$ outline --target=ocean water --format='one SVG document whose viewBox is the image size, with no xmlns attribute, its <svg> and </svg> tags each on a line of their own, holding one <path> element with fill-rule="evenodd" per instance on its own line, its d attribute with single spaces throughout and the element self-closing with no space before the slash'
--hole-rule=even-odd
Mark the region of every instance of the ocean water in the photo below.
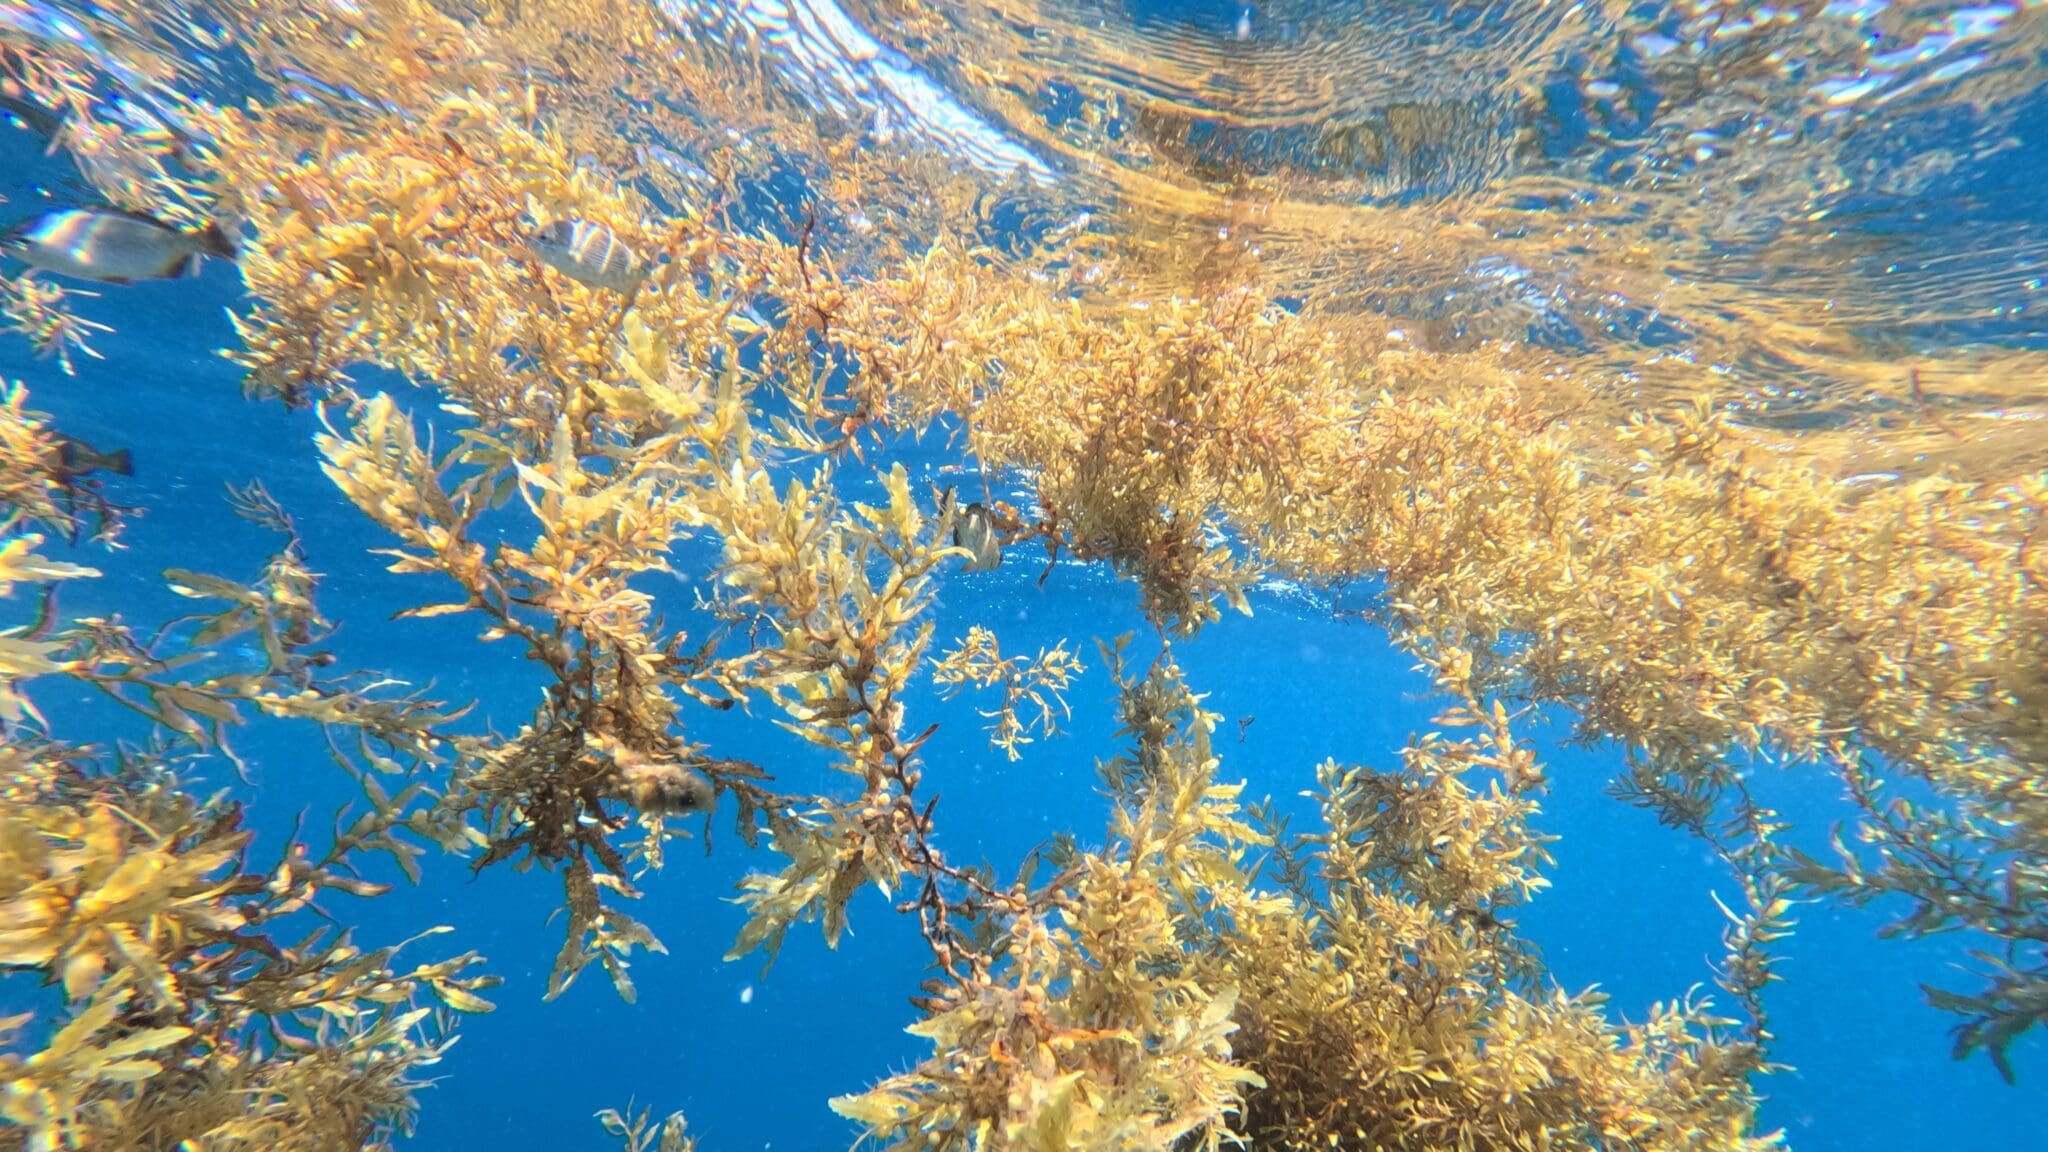
<svg viewBox="0 0 2048 1152">
<path fill-rule="evenodd" d="M 1811 414 L 1815 458 L 1855 468 L 1962 466 L 2004 476 L 2038 460 L 2043 440 L 2005 430 L 2048 400 L 2024 355 L 2038 350 L 2039 203 L 2019 203 L 2047 174 L 2034 9 L 2009 5 L 1913 15 L 1914 36 L 1883 82 L 1921 84 L 1894 106 L 1839 101 L 1848 120 L 1898 118 L 1897 138 L 1836 154 L 1835 168 L 1895 189 L 1830 232 L 1800 220 L 1734 221 L 1717 180 L 1673 167 L 1684 190 L 1621 204 L 1632 178 L 1590 176 L 1622 213 L 1667 214 L 1671 230 L 1716 218 L 1732 235 L 1670 240 L 1674 277 L 1720 273 L 1774 297 L 1782 313 L 1702 292 L 1692 306 L 1756 328 L 1754 343 L 1706 348 L 1708 324 L 1686 326 L 1684 355 L 1782 368 L 1729 385 L 1757 426 L 1794 437 Z M 732 835 L 729 809 L 708 825 L 695 816 L 631 909 L 668 947 L 632 960 L 638 1003 L 624 1004 L 595 969 L 554 1002 L 541 999 L 560 937 L 559 885 L 548 876 L 428 854 L 422 882 L 327 909 L 369 942 L 402 939 L 433 923 L 451 926 L 418 959 L 475 948 L 503 980 L 424 1090 L 411 1148 L 516 1152 L 605 1146 L 591 1113 L 627 1104 L 685 1112 L 705 1151 L 840 1148 L 857 1135 L 825 1102 L 917 1061 L 927 1045 L 905 1032 L 929 958 L 914 921 L 870 889 L 852 901 L 850 934 L 833 950 L 800 925 L 772 964 L 722 958 L 745 917 L 731 899 L 742 876 L 769 862 Z M 1288 185 L 1296 203 L 1403 214 L 1410 245 L 1431 218 L 1450 231 L 1551 154 L 1598 167 L 1647 156 L 1708 98 L 1643 87 L 1633 108 L 1556 106 L 1519 136 L 1488 82 L 1458 83 L 1458 61 L 1526 78 L 1540 63 L 1510 45 L 1534 26 L 1554 50 L 1574 16 L 1532 16 L 1517 7 L 1062 3 L 1033 6 L 1039 44 L 1084 43 L 1098 23 L 1097 57 L 1056 59 L 1078 92 L 1094 82 L 1177 90 L 1191 121 L 1142 163 L 1323 171 Z M 224 486 L 260 479 L 299 524 L 341 659 L 478 706 L 464 724 L 510 732 L 529 717 L 540 677 L 512 645 L 477 643 L 471 619 L 390 619 L 437 596 L 375 554 L 391 544 L 319 471 L 319 412 L 243 396 L 228 311 L 247 307 L 237 268 L 214 260 L 194 279 L 98 288 L 76 311 L 111 327 L 69 373 L 14 334 L 0 335 L 0 379 L 23 382 L 57 428 L 101 448 L 132 447 L 136 475 L 106 480 L 105 495 L 135 509 L 116 552 L 58 543 L 45 551 L 104 571 L 61 592 L 62 612 L 155 621 L 190 609 L 158 576 L 166 566 L 251 577 L 274 541 L 230 510 Z M 1950 1018 L 1926 1005 L 1920 985 L 1966 986 L 1971 938 L 1879 939 L 1899 908 L 1802 903 L 1768 998 L 1780 1071 L 1760 1078 L 1760 1125 L 1811 1151 L 2037 1148 L 2048 1107 L 2048 1038 L 2037 1028 L 2012 1046 L 2010 1086 L 1982 1059 L 1950 1060 Z M 993 572 L 944 571 L 931 617 L 942 640 L 986 624 L 1012 653 L 1067 643 L 1089 666 L 1067 695 L 1072 722 L 1012 762 L 986 744 L 974 697 L 916 696 L 916 715 L 940 728 L 923 752 L 949 855 L 1007 869 L 1058 832 L 1098 842 L 1110 807 L 1094 765 L 1114 751 L 1114 692 L 1094 642 L 1130 632 L 1143 659 L 1161 644 L 1131 584 L 1099 563 L 1042 565 L 1015 551 Z M 1564 989 L 1602 988 L 1625 1020 L 1711 982 L 1733 881 L 1706 846 L 1605 794 L 1624 762 L 1614 744 L 1568 745 L 1569 715 L 1549 705 L 1527 728 L 1550 777 L 1534 827 L 1554 838 L 1548 888 L 1513 917 Z M 1445 704 L 1382 627 L 1341 610 L 1375 601 L 1372 580 L 1335 593 L 1276 580 L 1172 650 L 1219 724 L 1220 776 L 1307 819 L 1314 766 L 1325 759 L 1387 767 Z M 1073 136 L 975 93 L 954 53 L 994 18 L 967 4 L 927 20 L 878 3 L 851 7 L 877 49 L 791 25 L 757 44 L 768 75 L 815 115 L 886 118 L 863 146 L 946 150 L 957 166 L 1000 169 L 1012 198 L 1045 197 L 1022 224 L 1139 198 L 1135 180 L 1081 175 Z M 1380 252 L 1368 274 L 1291 255 L 1281 235 L 1267 239 L 1274 295 L 1330 293 L 1462 349 L 1568 331 L 1609 359 L 1655 360 L 1654 308 L 1591 266 L 1474 265 L 1452 252 L 1417 253 L 1420 272 L 1395 283 Z M 1375 164 L 1307 159 L 1286 134 L 1325 113 L 1293 103 L 1290 122 L 1197 108 L 1188 77 L 1209 72 L 1222 105 L 1233 50 L 1388 86 L 1419 75 L 1449 124 L 1488 123 L 1434 154 L 1420 142 Z M 246 798 L 256 860 L 269 859 L 300 817 L 317 828 L 356 788 L 290 725 L 257 722 L 236 743 L 253 770 L 245 782 L 218 756 L 196 766 L 200 779 Z M 1930 389 L 1966 354 L 2013 371 L 1934 398 L 1951 419 L 1991 430 L 1955 460 L 1884 420 L 1906 393 L 1830 363 L 1866 363 L 1874 347 L 1908 347 Z M 13 220 L 88 197 L 68 158 L 25 129 L 0 127 L 0 210 Z M 691 713 L 692 737 L 768 766 L 793 790 L 839 786 L 821 758 L 781 732 L 757 714 Z M 1832 823 L 1854 816 L 1837 780 L 1802 767 L 1757 764 L 1747 780 L 1818 852 Z M 1908 270 L 1837 297 L 1875 337 L 1794 363 L 1806 298 L 1874 263 Z M 137 722 L 94 696 L 52 683 L 34 694 L 54 730 L 94 744 L 141 737 Z M 961 446 L 938 433 L 876 445 L 866 464 L 902 460 L 919 482 L 960 477 Z M 1215 226 L 1193 197 L 1244 198 L 1198 182 L 1146 205 L 1167 238 Z M 1635 47 L 1608 65 L 1646 69 L 1689 12 L 1630 8 Z M 444 432 L 457 426 L 424 387 L 369 368 L 352 373 L 360 390 L 389 389 Z M 0 974 L 0 1014 L 53 1008 L 32 972 Z M 660 0 L 715 29 L 766 19 L 767 3 L 697 6 Z M 656 603 L 677 622 L 702 624 L 688 582 L 662 576 Z M 1393 67 L 1369 40 L 1376 19 L 1435 62 Z M 1599 404 L 1647 403 L 1675 386 L 1648 368 Z M 1744 173 L 1759 215 L 1789 210 L 1767 173 Z M 1444 307 L 1446 269 L 1492 302 Z M 1102 170 L 1135 165 L 1125 134 L 1108 134 Z M 1950 131 L 1938 163 L 1897 141 Z M 1729 67 L 1700 81 L 1702 89 L 1758 82 Z M 998 477 L 997 492 L 1027 504 L 1028 477 Z M 1016 44 L 990 38 L 984 61 L 1016 63 Z M 1802 128 L 1816 137 L 1852 129 L 1818 115 Z M 1980 86 L 1913 105 L 1940 83 Z M 763 220 L 777 185 L 751 184 Z M 845 485 L 872 491 L 873 475 L 849 467 Z M 1796 87 L 1837 83 L 1814 66 Z M 1612 156 L 1587 160 L 1589 131 Z M 700 575 L 715 552 L 685 553 Z M 1550 84 L 1586 91 L 1561 69 Z M 1896 235 L 1896 252 L 1861 241 Z"/>
</svg>

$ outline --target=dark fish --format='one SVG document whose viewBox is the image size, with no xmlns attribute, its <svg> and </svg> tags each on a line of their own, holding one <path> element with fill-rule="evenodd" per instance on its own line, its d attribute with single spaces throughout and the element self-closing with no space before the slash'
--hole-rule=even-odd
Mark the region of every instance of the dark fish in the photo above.
<svg viewBox="0 0 2048 1152">
<path fill-rule="evenodd" d="M 132 453 L 126 448 L 111 452 L 102 452 L 81 440 L 61 434 L 53 434 L 55 460 L 51 462 L 51 475 L 62 491 L 70 539 L 75 544 L 89 517 L 96 521 L 95 536 L 107 533 L 115 507 L 101 494 L 99 481 L 91 478 L 93 473 L 105 472 L 126 477 L 133 475 Z"/>
<path fill-rule="evenodd" d="M 528 244 L 539 259 L 562 274 L 588 286 L 630 294 L 638 288 L 646 272 L 637 254 L 606 226 L 586 221 L 558 220 L 541 229 Z"/>
<path fill-rule="evenodd" d="M 62 118 L 54 111 L 32 101 L 0 91 L 0 109 L 14 118 L 23 127 L 43 137 L 54 137 L 62 126 Z"/>
<path fill-rule="evenodd" d="M 67 478 L 78 478 L 100 470 L 124 477 L 133 476 L 132 451 L 126 447 L 112 452 L 102 452 L 81 440 L 60 434 L 56 437 L 58 466 Z"/>
<path fill-rule="evenodd" d="M 0 56 L 0 110 L 8 114 L 22 126 L 44 137 L 53 137 L 62 126 L 63 116 L 36 100 L 26 85 L 19 64 L 11 58 Z"/>
<path fill-rule="evenodd" d="M 42 270 L 86 280 L 120 284 L 140 280 L 177 278 L 195 273 L 202 256 L 211 255 L 234 261 L 238 253 L 235 245 L 217 223 L 197 231 L 183 231 L 145 214 L 112 208 L 58 209 L 21 223 L 0 239 L 0 251 Z"/>
<path fill-rule="evenodd" d="M 972 553 L 967 565 L 967 571 L 994 570 L 1001 562 L 1001 546 L 986 508 L 979 501 L 966 506 L 956 518 L 953 531 L 953 544 Z"/>
</svg>

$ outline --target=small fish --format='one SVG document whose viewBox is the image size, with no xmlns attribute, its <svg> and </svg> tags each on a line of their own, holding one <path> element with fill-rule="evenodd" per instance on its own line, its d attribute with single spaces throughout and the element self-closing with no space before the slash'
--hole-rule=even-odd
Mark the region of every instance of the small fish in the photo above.
<svg viewBox="0 0 2048 1152">
<path fill-rule="evenodd" d="M 102 452 L 81 440 L 60 434 L 56 438 L 58 467 L 68 480 L 102 471 L 125 477 L 133 476 L 132 450 L 124 448 L 111 452 Z"/>
<path fill-rule="evenodd" d="M 328 103 L 347 105 L 378 111 L 394 112 L 398 110 L 394 104 L 365 95 L 352 87 L 330 83 L 302 70 L 289 67 L 279 67 L 277 71 L 285 93 L 301 103 L 315 104 Z"/>
<path fill-rule="evenodd" d="M 46 138 L 54 137 L 63 125 L 62 118 L 55 112 L 23 96 L 13 95 L 4 90 L 4 81 L 0 81 L 0 112 L 4 112 L 24 128 Z"/>
<path fill-rule="evenodd" d="M 635 156 L 644 168 L 658 167 L 683 180 L 694 184 L 709 185 L 717 183 L 711 174 L 675 151 L 656 145 L 636 146 Z"/>
<path fill-rule="evenodd" d="M 618 765 L 619 789 L 627 800 L 640 810 L 660 815 L 680 815 L 710 809 L 715 801 L 715 790 L 709 778 L 692 768 L 674 760 L 642 760 L 629 758 L 629 762 Z"/>
<path fill-rule="evenodd" d="M 145 214 L 112 208 L 58 209 L 21 223 L 0 238 L 0 251 L 42 270 L 86 280 L 118 284 L 140 280 L 169 279 L 195 274 L 201 257 L 209 254 L 233 261 L 238 255 L 234 241 L 216 223 L 194 232 L 183 231 Z"/>
<path fill-rule="evenodd" d="M 637 290 L 646 273 L 637 254 L 606 226 L 586 221 L 558 220 L 541 229 L 528 244 L 538 258 L 560 273 L 588 286 L 626 293 Z"/>
<path fill-rule="evenodd" d="M 125 477 L 133 475 L 132 453 L 125 448 L 112 452 L 102 452 L 81 440 L 60 433 L 52 437 L 55 449 L 50 466 L 51 477 L 61 489 L 71 541 L 75 544 L 89 517 L 96 522 L 95 536 L 105 536 L 116 508 L 101 493 L 99 482 L 90 475 L 102 471 Z"/>
<path fill-rule="evenodd" d="M 994 569 L 1001 563 L 1001 547 L 987 509 L 979 502 L 969 503 L 959 514 L 953 528 L 953 544 L 973 553 L 967 564 L 967 571 L 978 571 Z"/>
</svg>

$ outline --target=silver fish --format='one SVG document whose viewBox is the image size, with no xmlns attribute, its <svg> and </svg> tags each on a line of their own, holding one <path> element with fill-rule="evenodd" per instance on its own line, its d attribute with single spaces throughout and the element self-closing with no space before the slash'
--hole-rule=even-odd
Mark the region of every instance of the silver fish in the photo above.
<svg viewBox="0 0 2048 1152">
<path fill-rule="evenodd" d="M 626 293 L 636 291 L 645 275 L 645 269 L 636 253 L 604 225 L 578 220 L 558 220 L 541 229 L 528 244 L 538 258 L 560 273 L 588 286 Z"/>
<path fill-rule="evenodd" d="M 692 184 L 709 185 L 717 183 L 710 173 L 675 151 L 656 145 L 636 146 L 635 156 L 644 168 L 659 167 L 672 175 Z"/>
<path fill-rule="evenodd" d="M 972 554 L 967 564 L 968 572 L 995 569 L 1001 562 L 1001 546 L 986 508 L 980 502 L 973 502 L 960 512 L 954 523 L 953 542 L 956 546 L 966 549 Z"/>
<path fill-rule="evenodd" d="M 182 231 L 149 215 L 112 208 L 58 209 L 24 222 L 0 238 L 0 251 L 39 269 L 81 279 L 119 284 L 140 280 L 167 279 L 194 274 L 202 256 L 212 255 L 233 261 L 238 254 L 234 243 L 216 223 L 197 231 Z"/>
</svg>

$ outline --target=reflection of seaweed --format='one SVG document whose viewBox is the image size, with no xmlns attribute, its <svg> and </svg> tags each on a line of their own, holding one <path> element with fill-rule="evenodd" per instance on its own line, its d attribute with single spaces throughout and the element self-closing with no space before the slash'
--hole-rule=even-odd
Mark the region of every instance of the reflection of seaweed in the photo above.
<svg viewBox="0 0 2048 1152">
<path fill-rule="evenodd" d="M 1137 135 L 1147 147 L 1208 181 L 1284 177 L 1289 186 L 1306 185 L 1330 199 L 1403 201 L 1468 196 L 1497 182 L 1507 173 L 1516 141 L 1511 112 L 1469 99 L 1393 102 L 1370 112 L 1356 111 L 1344 118 L 1240 122 L 1229 116 L 1166 101 L 1138 103 L 1129 117 Z"/>
</svg>

